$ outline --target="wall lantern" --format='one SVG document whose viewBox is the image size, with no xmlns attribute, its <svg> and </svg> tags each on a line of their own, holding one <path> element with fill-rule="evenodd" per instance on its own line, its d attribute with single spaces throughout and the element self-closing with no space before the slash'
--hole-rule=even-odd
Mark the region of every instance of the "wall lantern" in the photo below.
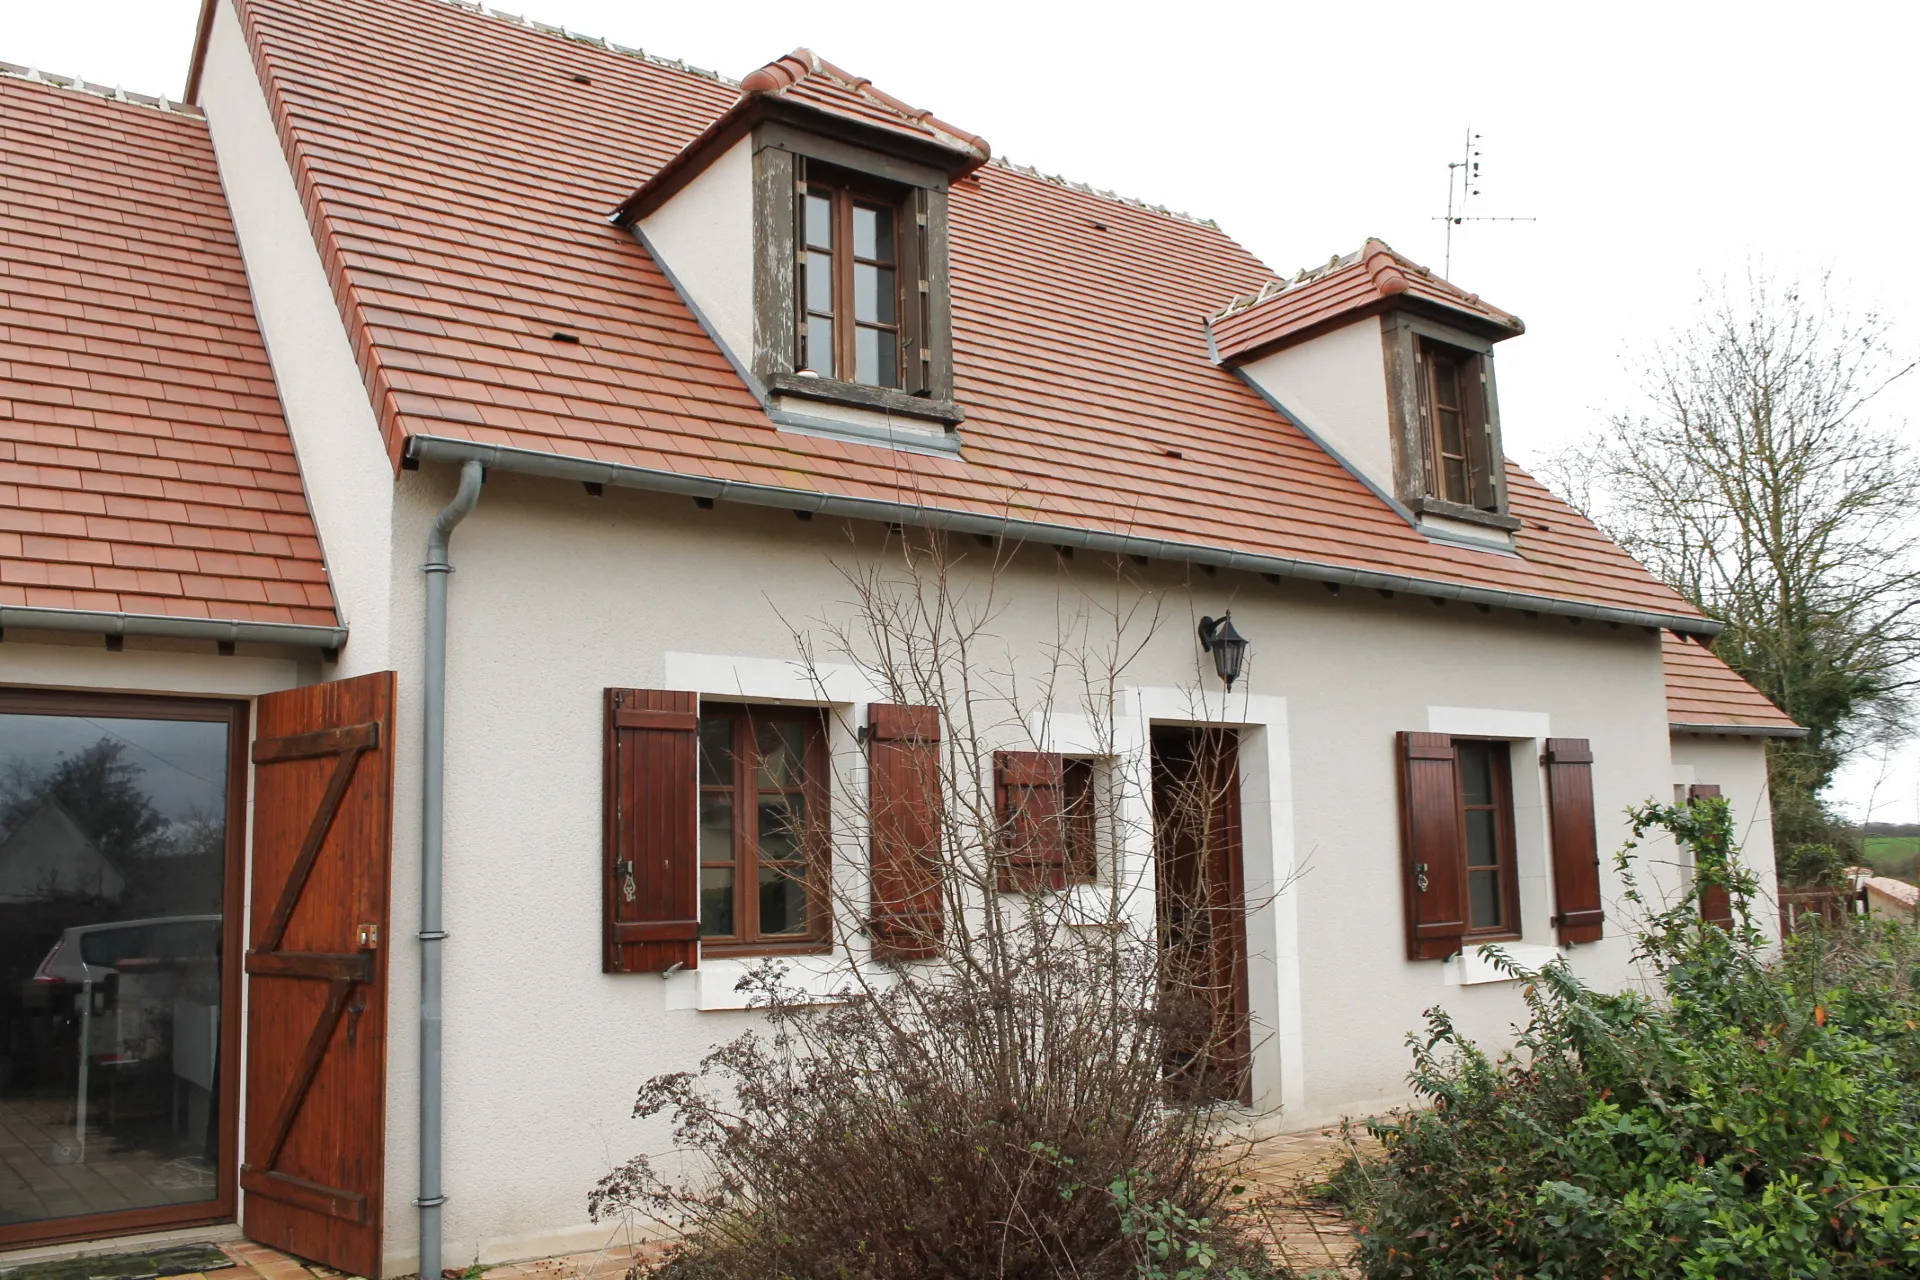
<svg viewBox="0 0 1920 1280">
<path fill-rule="evenodd" d="M 1199 638 L 1203 651 L 1211 653 L 1217 673 L 1229 690 L 1240 676 L 1249 642 L 1237 632 L 1232 623 L 1230 611 L 1218 618 L 1202 617 L 1198 629 Z"/>
</svg>

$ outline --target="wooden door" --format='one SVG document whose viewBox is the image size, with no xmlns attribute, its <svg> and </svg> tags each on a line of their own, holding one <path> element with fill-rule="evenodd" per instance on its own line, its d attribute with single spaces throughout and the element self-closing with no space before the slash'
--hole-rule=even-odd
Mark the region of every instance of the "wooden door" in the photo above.
<svg viewBox="0 0 1920 1280">
<path fill-rule="evenodd" d="M 255 1240 L 360 1277 L 380 1275 L 385 1103 L 386 973 L 391 842 L 393 675 L 390 671 L 261 697 L 252 758 L 255 766 L 251 909 L 246 967 L 248 994 L 243 1230 Z"/>
<path fill-rule="evenodd" d="M 1159 727 L 1152 734 L 1156 872 L 1163 992 L 1173 1019 L 1168 1071 L 1216 1099 L 1248 1101 L 1251 1048 L 1237 732 L 1228 729 Z"/>
</svg>

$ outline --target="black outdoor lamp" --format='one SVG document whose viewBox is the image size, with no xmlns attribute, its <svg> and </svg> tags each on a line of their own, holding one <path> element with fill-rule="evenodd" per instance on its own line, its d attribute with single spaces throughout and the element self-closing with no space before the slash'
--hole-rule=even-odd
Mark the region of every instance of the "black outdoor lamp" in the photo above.
<svg viewBox="0 0 1920 1280">
<path fill-rule="evenodd" d="M 1229 690 L 1240 676 L 1249 642 L 1233 627 L 1230 611 L 1218 618 L 1202 617 L 1198 629 L 1199 639 L 1203 650 L 1212 654 L 1216 671 Z"/>
</svg>

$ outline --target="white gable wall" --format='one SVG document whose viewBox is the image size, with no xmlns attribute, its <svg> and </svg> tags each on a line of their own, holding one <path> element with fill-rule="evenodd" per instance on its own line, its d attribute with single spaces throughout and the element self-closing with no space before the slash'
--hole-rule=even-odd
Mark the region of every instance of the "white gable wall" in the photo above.
<svg viewBox="0 0 1920 1280">
<path fill-rule="evenodd" d="M 742 138 L 638 225 L 660 260 L 738 359 L 751 362 L 754 354 L 752 138 Z"/>
<path fill-rule="evenodd" d="M 1366 317 L 1313 339 L 1293 345 L 1240 367 L 1244 373 L 1346 462 L 1387 495 L 1396 492 L 1381 327 L 1378 318 Z"/>
</svg>

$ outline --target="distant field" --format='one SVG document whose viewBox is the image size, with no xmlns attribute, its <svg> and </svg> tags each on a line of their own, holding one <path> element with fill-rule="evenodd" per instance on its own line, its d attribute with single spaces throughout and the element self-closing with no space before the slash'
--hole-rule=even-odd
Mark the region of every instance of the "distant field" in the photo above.
<svg viewBox="0 0 1920 1280">
<path fill-rule="evenodd" d="M 1866 838 L 1863 842 L 1866 859 L 1879 874 L 1915 883 L 1915 858 L 1920 855 L 1920 836 L 1877 836 Z"/>
</svg>

